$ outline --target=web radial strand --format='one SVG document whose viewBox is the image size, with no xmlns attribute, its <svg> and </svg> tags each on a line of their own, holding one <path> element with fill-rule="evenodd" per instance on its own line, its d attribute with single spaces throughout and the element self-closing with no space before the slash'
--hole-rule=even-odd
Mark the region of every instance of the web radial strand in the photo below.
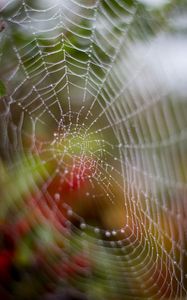
<svg viewBox="0 0 187 300">
<path fill-rule="evenodd" d="M 116 294 L 115 279 L 118 278 L 118 293 L 126 299 L 181 299 L 187 295 L 187 279 L 186 221 L 187 207 L 186 203 L 187 187 L 186 154 L 187 123 L 186 114 L 186 81 L 181 77 L 186 62 L 182 48 L 187 50 L 186 36 L 179 37 L 168 29 L 171 24 L 171 15 L 175 20 L 176 8 L 168 0 L 168 10 L 159 11 L 143 4 L 147 1 L 105 0 L 83 0 L 41 1 L 13 0 L 0 3 L 0 11 L 6 28 L 0 32 L 0 76 L 6 84 L 8 95 L 4 97 L 0 108 L 1 156 L 8 162 L 11 169 L 16 169 L 23 161 L 32 162 L 29 178 L 32 182 L 32 193 L 39 212 L 35 217 L 38 223 L 40 215 L 55 223 L 65 244 L 70 240 L 66 228 L 70 228 L 82 237 L 84 251 L 98 260 L 98 275 L 108 279 L 107 288 L 111 295 Z M 180 53 L 181 61 L 176 60 L 176 53 Z M 31 173 L 38 167 L 37 177 Z M 85 207 L 93 211 L 91 217 Z M 94 217 L 99 223 L 92 222 Z M 68 196 L 64 197 L 64 189 Z M 103 266 L 101 271 L 99 264 Z"/>
</svg>

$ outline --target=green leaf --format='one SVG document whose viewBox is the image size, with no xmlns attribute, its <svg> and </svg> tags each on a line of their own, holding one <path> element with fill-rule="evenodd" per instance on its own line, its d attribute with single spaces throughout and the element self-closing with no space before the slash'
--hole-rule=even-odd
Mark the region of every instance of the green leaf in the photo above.
<svg viewBox="0 0 187 300">
<path fill-rule="evenodd" d="M 3 82 L 0 80 L 0 97 L 2 97 L 6 95 L 6 88 Z"/>
</svg>

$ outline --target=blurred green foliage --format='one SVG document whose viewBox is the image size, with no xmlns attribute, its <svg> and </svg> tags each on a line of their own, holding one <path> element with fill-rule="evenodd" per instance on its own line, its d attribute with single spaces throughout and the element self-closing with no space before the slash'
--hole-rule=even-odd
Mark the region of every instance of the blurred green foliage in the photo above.
<svg viewBox="0 0 187 300">
<path fill-rule="evenodd" d="M 0 97 L 2 97 L 6 95 L 6 88 L 3 82 L 3 81 L 0 80 Z"/>
</svg>

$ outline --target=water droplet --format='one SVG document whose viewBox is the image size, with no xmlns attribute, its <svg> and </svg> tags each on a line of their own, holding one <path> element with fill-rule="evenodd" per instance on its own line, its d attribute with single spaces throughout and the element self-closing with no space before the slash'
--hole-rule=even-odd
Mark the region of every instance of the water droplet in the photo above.
<svg viewBox="0 0 187 300">
<path fill-rule="evenodd" d="M 80 226 L 81 229 L 85 229 L 86 228 L 86 224 L 85 223 L 81 223 Z"/>
<path fill-rule="evenodd" d="M 111 235 L 112 234 L 108 231 L 106 231 L 105 234 L 106 237 L 110 237 Z"/>
<path fill-rule="evenodd" d="M 55 200 L 58 201 L 60 200 L 60 194 L 59 193 L 55 193 L 54 196 Z"/>
<path fill-rule="evenodd" d="M 94 229 L 95 233 L 99 233 L 100 232 L 99 228 L 96 228 Z"/>
</svg>

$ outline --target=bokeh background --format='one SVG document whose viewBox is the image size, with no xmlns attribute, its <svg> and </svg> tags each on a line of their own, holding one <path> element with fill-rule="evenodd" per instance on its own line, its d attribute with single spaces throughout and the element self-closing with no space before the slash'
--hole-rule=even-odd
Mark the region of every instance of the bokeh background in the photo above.
<svg viewBox="0 0 187 300">
<path fill-rule="evenodd" d="M 187 117 L 187 5 L 185 0 L 20 0 L 0 0 L 0 205 L 0 299 L 58 299 L 73 300 L 180 299 L 186 299 L 187 291 L 187 200 Z"/>
</svg>

